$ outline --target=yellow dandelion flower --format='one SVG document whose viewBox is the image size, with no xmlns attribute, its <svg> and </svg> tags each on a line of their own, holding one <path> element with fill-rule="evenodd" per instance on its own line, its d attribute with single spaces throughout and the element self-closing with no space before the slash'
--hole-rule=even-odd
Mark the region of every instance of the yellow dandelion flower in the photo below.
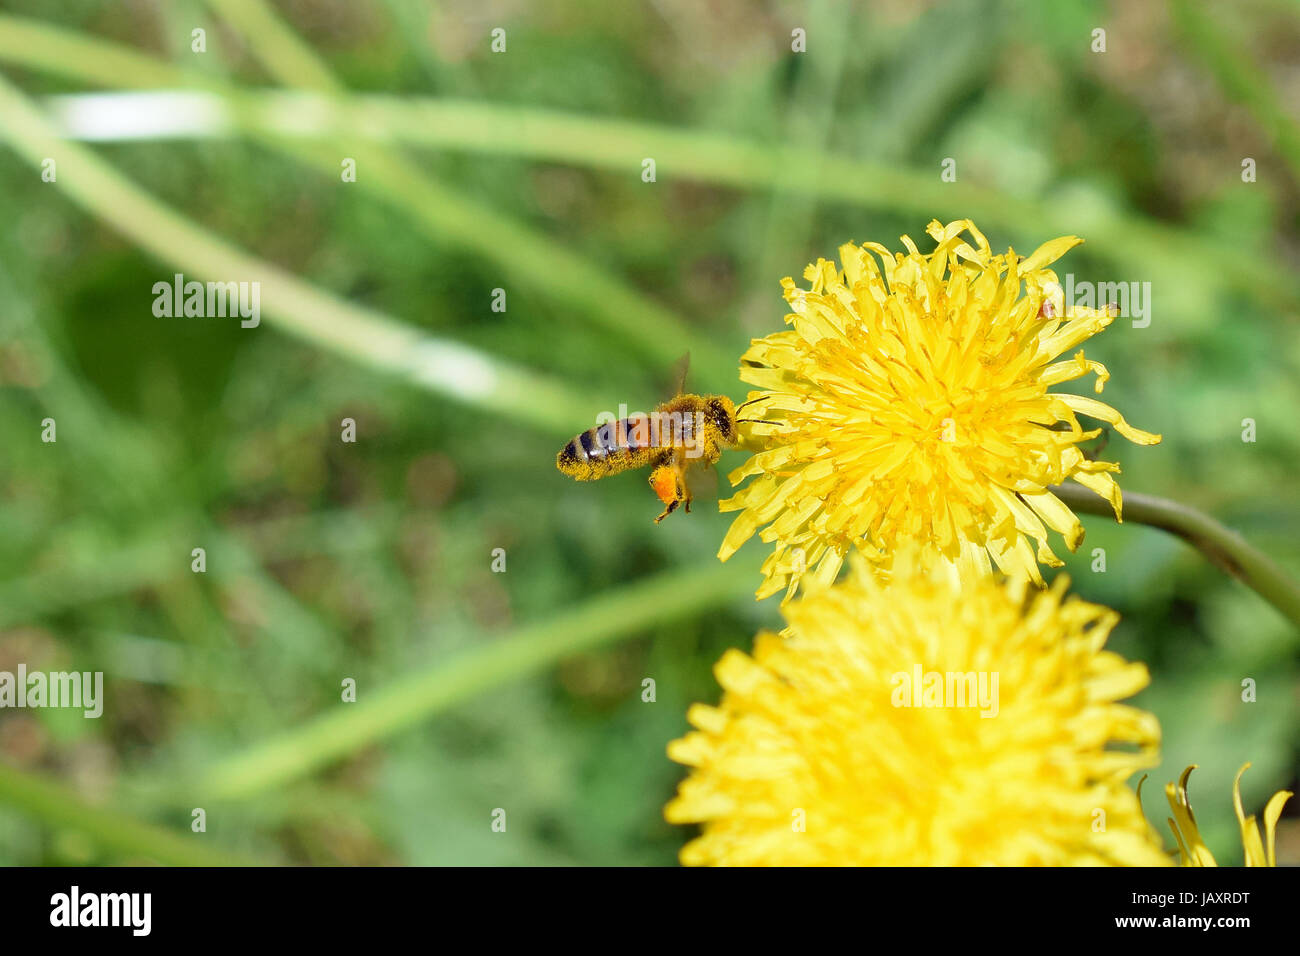
<svg viewBox="0 0 1300 956">
<path fill-rule="evenodd" d="M 1240 827 L 1244 851 L 1245 867 L 1276 866 L 1275 836 L 1276 825 L 1284 806 L 1293 794 L 1288 791 L 1278 791 L 1269 801 L 1264 810 L 1265 835 L 1262 839 L 1255 816 L 1245 817 L 1240 792 L 1240 779 L 1251 763 L 1245 763 L 1239 770 L 1234 780 L 1233 789 L 1234 808 Z M 1178 845 L 1181 865 L 1198 867 L 1217 866 L 1216 862 L 1200 836 L 1187 795 L 1187 780 L 1197 765 L 1192 764 L 1184 771 L 1177 784 L 1169 783 L 1166 787 L 1166 794 L 1174 816 L 1168 822 Z"/>
<path fill-rule="evenodd" d="M 1069 236 L 1048 241 L 1027 258 L 992 254 L 988 242 L 969 220 L 927 227 L 938 246 L 925 255 L 904 235 L 907 254 L 894 254 L 876 243 L 840 247 L 840 266 L 823 259 L 805 270 L 809 290 L 783 279 L 791 329 L 754 340 L 742 359 L 741 379 L 761 389 L 743 415 L 745 441 L 762 449 L 729 476 L 734 486 L 755 479 L 721 505 L 724 511 L 739 511 L 718 554 L 724 561 L 755 533 L 776 547 L 764 566 L 760 599 L 785 588 L 789 599 L 805 573 L 821 584 L 834 580 L 848 551 L 855 547 L 885 563 L 903 540 L 922 542 L 951 564 L 988 572 L 992 566 L 1043 585 L 1039 564 L 1061 565 L 1047 544 L 1049 527 L 1073 550 L 1084 534 L 1079 519 L 1047 486 L 1070 479 L 1109 499 L 1119 519 L 1122 505 L 1114 463 L 1088 460 L 1077 445 L 1101 432 L 1081 428 L 1078 414 L 1106 422 L 1135 443 L 1155 444 L 1161 437 L 1131 427 L 1117 411 L 1094 398 L 1048 391 L 1051 387 L 1095 372 L 1098 393 L 1109 372 L 1082 352 L 1054 361 L 1113 322 L 1111 309 L 1066 309 L 1063 291 L 1049 265 L 1082 240 Z"/>
<path fill-rule="evenodd" d="M 1147 684 L 1147 669 L 1102 648 L 1118 616 L 1108 609 L 1065 596 L 1063 579 L 1046 592 L 984 574 L 957 586 L 945 574 L 901 559 L 888 586 L 859 559 L 851 560 L 849 576 L 830 588 L 812 589 L 783 608 L 788 626 L 781 634 L 759 633 L 752 656 L 730 649 L 714 667 L 725 694 L 717 707 L 694 704 L 687 715 L 695 730 L 668 745 L 669 757 L 693 768 L 664 812 L 669 823 L 701 823 L 703 834 L 683 847 L 680 860 L 687 865 L 1167 865 L 1169 861 L 1126 779 L 1155 760 L 1160 728 L 1153 715 L 1118 702 Z"/>
</svg>

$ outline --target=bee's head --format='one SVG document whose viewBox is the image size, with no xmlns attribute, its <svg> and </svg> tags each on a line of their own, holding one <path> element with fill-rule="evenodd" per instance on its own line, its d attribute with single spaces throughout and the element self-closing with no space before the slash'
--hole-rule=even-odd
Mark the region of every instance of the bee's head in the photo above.
<svg viewBox="0 0 1300 956">
<path fill-rule="evenodd" d="M 729 443 L 735 443 L 737 436 L 734 404 L 727 396 L 712 396 L 708 402 L 708 414 L 710 421 L 718 430 L 721 436 Z"/>
</svg>

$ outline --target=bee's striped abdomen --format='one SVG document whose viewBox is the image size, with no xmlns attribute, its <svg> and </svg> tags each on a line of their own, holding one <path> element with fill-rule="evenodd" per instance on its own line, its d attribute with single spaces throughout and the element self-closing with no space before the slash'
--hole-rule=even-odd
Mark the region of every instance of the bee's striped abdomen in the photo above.
<svg viewBox="0 0 1300 956">
<path fill-rule="evenodd" d="M 559 470 L 579 480 L 593 480 L 647 464 L 662 450 L 653 444 L 654 435 L 648 417 L 631 417 L 598 426 L 580 434 L 570 441 L 556 457 Z"/>
</svg>

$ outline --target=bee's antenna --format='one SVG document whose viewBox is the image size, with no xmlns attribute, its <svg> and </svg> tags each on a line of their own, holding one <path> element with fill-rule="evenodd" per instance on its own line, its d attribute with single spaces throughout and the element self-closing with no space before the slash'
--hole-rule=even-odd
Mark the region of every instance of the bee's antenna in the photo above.
<svg viewBox="0 0 1300 956">
<path fill-rule="evenodd" d="M 770 396 L 760 395 L 758 398 L 752 399 L 740 404 L 736 406 L 735 410 L 738 411 L 743 408 L 750 404 L 752 404 Z"/>
<path fill-rule="evenodd" d="M 762 423 L 776 425 L 782 424 L 781 423 L 768 420 L 748 420 L 736 419 L 736 423 Z"/>
</svg>

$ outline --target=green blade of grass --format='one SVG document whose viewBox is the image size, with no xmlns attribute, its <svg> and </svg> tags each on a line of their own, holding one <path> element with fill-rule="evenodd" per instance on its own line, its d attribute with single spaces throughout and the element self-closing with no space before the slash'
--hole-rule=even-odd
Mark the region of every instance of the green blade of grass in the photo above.
<svg viewBox="0 0 1300 956">
<path fill-rule="evenodd" d="M 614 170 L 626 169 L 630 157 L 653 156 L 661 169 L 685 178 L 743 189 L 774 188 L 919 218 L 971 218 L 980 223 L 1021 230 L 1031 235 L 1085 234 L 1099 255 L 1124 264 L 1140 263 L 1182 274 L 1197 263 L 1217 272 L 1229 287 L 1257 295 L 1279 286 L 1295 293 L 1295 278 L 1247 251 L 1219 246 L 1175 227 L 1067 199 L 1042 200 L 1011 196 L 965 181 L 941 183 L 938 174 L 784 144 L 762 144 L 700 131 L 675 129 L 641 122 L 587 117 L 543 109 L 476 102 L 376 96 L 326 103 L 319 96 L 273 93 L 261 103 L 245 101 L 250 110 L 243 118 L 260 126 L 285 115 L 310 116 L 297 131 L 326 135 L 341 129 L 431 147 L 514 156 Z"/>
<path fill-rule="evenodd" d="M 646 156 L 654 156 L 660 168 L 684 178 L 743 189 L 781 188 L 815 197 L 922 218 L 944 215 L 1036 234 L 1086 234 L 1097 254 L 1124 265 L 1138 264 L 1174 275 L 1193 269 L 1205 284 L 1229 288 L 1269 302 L 1293 299 L 1300 288 L 1292 275 L 1246 250 L 1222 246 L 1143 217 L 1118 213 L 1065 199 L 1048 201 L 1008 196 L 968 182 L 942 183 L 936 174 L 783 144 L 761 144 L 701 131 L 676 129 L 636 121 L 584 117 L 552 110 L 487 103 L 384 96 L 325 96 L 304 92 L 243 93 L 216 85 L 210 76 L 180 70 L 114 44 L 25 19 L 0 15 L 0 59 L 109 87 L 144 89 L 179 85 L 211 90 L 228 102 L 234 126 L 271 142 L 293 135 L 321 139 L 345 136 L 527 158 L 625 172 Z"/>
<path fill-rule="evenodd" d="M 37 775 L 0 763 L 0 802 L 53 829 L 76 831 L 88 837 L 98 846 L 131 861 L 151 860 L 162 864 L 180 866 L 240 866 L 255 865 L 260 861 L 228 853 L 205 845 L 211 838 L 204 834 L 186 834 L 143 822 L 111 809 L 89 804 L 62 786 Z"/>
<path fill-rule="evenodd" d="M 474 696 L 540 670 L 564 658 L 731 601 L 756 570 L 756 561 L 742 559 L 738 564 L 710 564 L 664 573 L 637 583 L 610 590 L 540 624 L 526 627 L 372 691 L 360 690 L 357 703 L 344 704 L 276 738 L 256 744 L 209 768 L 192 790 L 208 799 L 241 799 L 298 778 L 412 726 Z"/>
<path fill-rule="evenodd" d="M 1225 93 L 1233 100 L 1243 105 L 1271 139 L 1279 157 L 1289 165 L 1293 181 L 1300 182 L 1300 125 L 1288 114 L 1268 80 L 1267 75 L 1244 49 L 1224 29 L 1220 28 L 1202 4 L 1191 0 L 1174 0 L 1171 8 L 1178 35 L 1211 72 Z"/>
<path fill-rule="evenodd" d="M 638 347 L 654 363 L 666 367 L 686 349 L 694 353 L 697 375 L 719 382 L 732 380 L 736 359 L 681 321 L 675 314 L 632 289 L 609 272 L 521 222 L 484 207 L 445 185 L 402 153 L 389 141 L 359 142 L 350 130 L 339 130 L 331 156 L 318 150 L 298 151 L 298 156 L 334 174 L 340 154 L 353 157 L 374 193 L 414 220 L 433 239 L 449 239 L 488 258 L 585 310 L 591 320 Z M 348 94 L 324 61 L 262 0 L 205 0 L 237 30 L 266 70 L 286 86 L 319 93 L 333 101 Z"/>
<path fill-rule="evenodd" d="M 260 283 L 261 301 L 269 320 L 293 335 L 352 360 L 369 365 L 467 405 L 497 413 L 561 436 L 574 432 L 574 422 L 586 421 L 596 404 L 566 386 L 453 341 L 428 336 L 381 313 L 349 303 L 241 250 L 199 227 L 140 189 L 82 146 L 60 139 L 26 96 L 0 76 L 0 136 L 37 169 L 46 157 L 57 158 L 58 187 L 81 207 L 105 221 L 159 259 L 195 276 Z"/>
<path fill-rule="evenodd" d="M 734 379 L 735 357 L 663 306 L 621 280 L 614 271 L 572 251 L 523 222 L 474 201 L 384 146 L 346 129 L 332 131 L 322 140 L 309 143 L 286 140 L 281 129 L 249 127 L 247 131 L 267 146 L 307 162 L 337 180 L 342 156 L 357 162 L 356 188 L 382 200 L 433 240 L 453 243 L 499 265 L 504 275 L 518 277 L 577 309 L 587 320 L 630 343 L 657 365 L 666 369 L 685 349 L 693 352 L 697 373 L 716 384 Z M 207 90 L 229 102 L 238 99 L 237 91 L 212 76 L 170 66 L 163 61 L 111 44 L 83 37 L 46 24 L 0 15 L 0 58 L 110 86 L 140 88 L 183 86 Z M 235 22 L 249 32 L 245 39 L 280 80 L 300 85 L 329 102 L 346 95 L 309 50 L 294 44 L 291 31 L 267 28 L 256 4 L 235 3 L 231 8 L 241 14 Z M 101 57 L 112 69 L 101 69 Z"/>
</svg>

